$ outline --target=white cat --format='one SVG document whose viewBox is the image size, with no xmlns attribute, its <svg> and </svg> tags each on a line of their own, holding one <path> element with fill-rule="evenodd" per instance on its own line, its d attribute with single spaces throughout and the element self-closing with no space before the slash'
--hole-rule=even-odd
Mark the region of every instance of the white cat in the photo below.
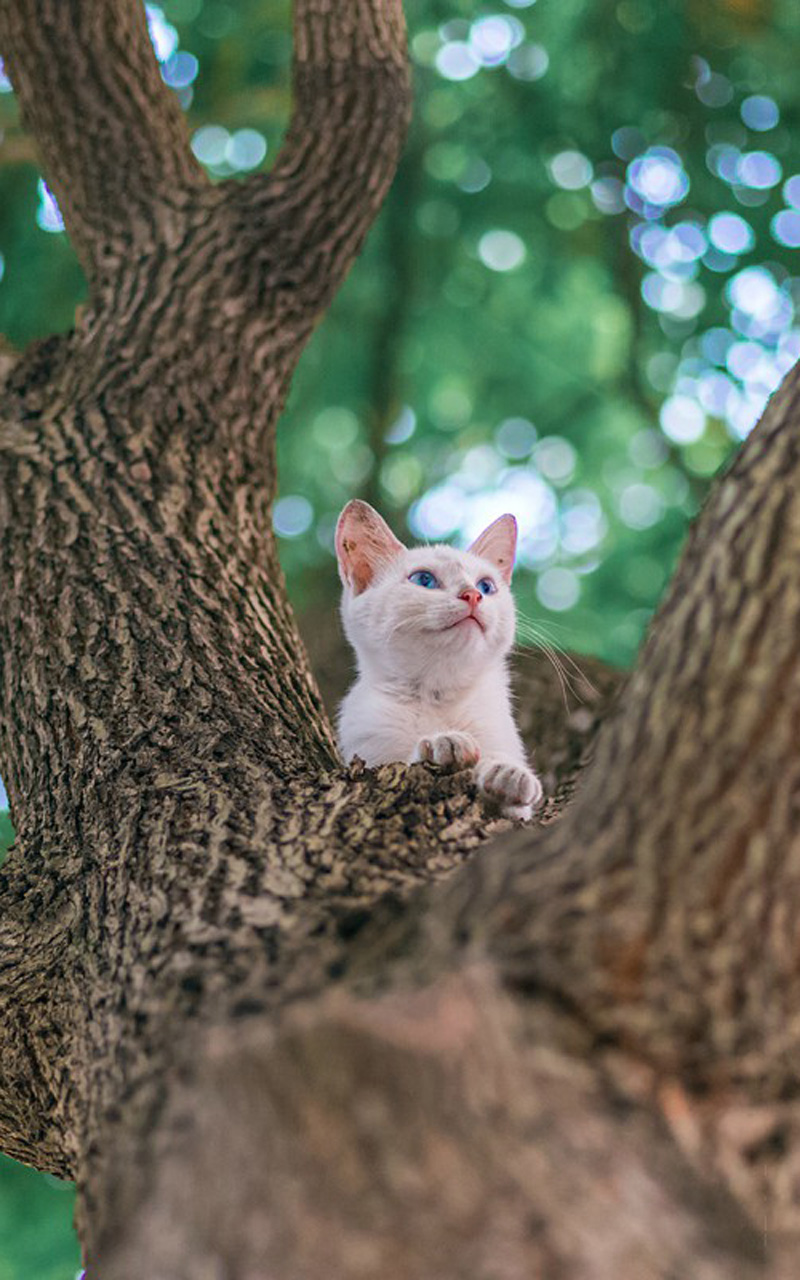
<svg viewBox="0 0 800 1280">
<path fill-rule="evenodd" d="M 345 632 L 358 657 L 358 678 L 341 705 L 338 723 L 339 745 L 346 760 L 358 755 L 370 766 L 397 761 L 429 761 L 452 769 L 472 767 L 478 787 L 513 817 L 527 817 L 542 798 L 542 784 L 526 762 L 525 751 L 511 713 L 507 660 L 515 635 L 515 609 L 510 587 L 517 537 L 516 520 L 505 514 L 491 524 L 465 552 L 443 544 L 408 549 L 398 541 L 380 515 L 364 501 L 353 500 L 342 511 L 336 530 L 336 551 L 343 585 L 342 614 Z"/>
</svg>

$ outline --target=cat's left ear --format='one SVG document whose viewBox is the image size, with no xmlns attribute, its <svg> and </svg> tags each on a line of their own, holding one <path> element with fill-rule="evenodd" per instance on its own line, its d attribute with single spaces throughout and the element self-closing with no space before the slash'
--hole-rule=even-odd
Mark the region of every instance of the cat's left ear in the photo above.
<svg viewBox="0 0 800 1280">
<path fill-rule="evenodd" d="M 344 584 L 352 589 L 357 596 L 369 586 L 378 568 L 405 549 L 402 543 L 395 537 L 382 517 L 366 501 L 352 500 L 345 506 L 338 520 L 335 538 L 335 543 L 340 575 Z"/>
<path fill-rule="evenodd" d="M 504 514 L 487 527 L 469 547 L 469 552 L 493 562 L 506 584 L 510 583 L 514 564 L 517 540 L 517 522 L 512 514 Z"/>
</svg>

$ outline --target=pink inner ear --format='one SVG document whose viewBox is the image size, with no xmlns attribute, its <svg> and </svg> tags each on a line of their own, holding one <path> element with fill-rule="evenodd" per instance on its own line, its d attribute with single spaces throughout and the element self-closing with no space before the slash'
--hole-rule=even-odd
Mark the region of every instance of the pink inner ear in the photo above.
<svg viewBox="0 0 800 1280">
<path fill-rule="evenodd" d="M 515 517 L 509 513 L 498 518 L 482 532 L 469 548 L 471 553 L 491 561 L 497 568 L 506 583 L 510 583 L 514 564 L 517 539 L 517 525 Z"/>
<path fill-rule="evenodd" d="M 363 552 L 358 544 L 345 538 L 342 542 L 342 550 L 340 554 L 340 564 L 343 580 L 354 588 L 355 594 L 360 594 L 371 582 L 376 566 Z"/>
<path fill-rule="evenodd" d="M 369 586 L 378 567 L 403 550 L 403 544 L 395 537 L 382 517 L 368 504 L 359 500 L 352 500 L 342 511 L 337 526 L 335 542 L 340 574 L 343 582 L 359 594 Z"/>
</svg>

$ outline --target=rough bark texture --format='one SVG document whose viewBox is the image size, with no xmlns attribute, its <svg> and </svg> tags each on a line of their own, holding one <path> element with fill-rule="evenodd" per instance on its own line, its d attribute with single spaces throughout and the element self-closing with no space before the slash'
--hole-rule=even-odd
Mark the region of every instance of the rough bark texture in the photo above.
<svg viewBox="0 0 800 1280">
<path fill-rule="evenodd" d="M 74 332 L 0 361 L 0 681 L 0 754 L 21 838 L 0 873 L 0 1143 L 7 1152 L 79 1183 L 79 1226 L 91 1280 L 302 1280 L 531 1280 L 788 1278 L 797 1274 L 800 1221 L 799 831 L 800 391 L 792 373 L 702 515 L 636 671 L 601 728 L 574 799 L 571 787 L 605 703 L 599 694 L 553 734 L 551 703 L 522 694 L 526 727 L 549 744 L 543 763 L 556 793 L 543 825 L 514 829 L 485 812 L 466 781 L 419 766 L 343 770 L 285 596 L 268 519 L 275 486 L 273 428 L 301 347 L 357 252 L 393 174 L 409 105 L 400 0 L 296 0 L 295 111 L 285 147 L 269 176 L 211 188 L 190 159 L 181 115 L 159 78 L 135 0 L 2 0 L 0 49 L 90 279 L 91 299 Z"/>
</svg>

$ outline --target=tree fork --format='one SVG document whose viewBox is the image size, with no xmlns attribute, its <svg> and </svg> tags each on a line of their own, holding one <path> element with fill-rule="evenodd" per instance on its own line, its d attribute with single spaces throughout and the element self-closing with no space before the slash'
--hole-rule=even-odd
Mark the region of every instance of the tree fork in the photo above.
<svg viewBox="0 0 800 1280">
<path fill-rule="evenodd" d="M 270 175 L 211 188 L 192 161 L 179 109 L 161 81 L 135 0 L 6 0 L 0 11 L 0 47 L 90 280 L 90 302 L 74 333 L 26 351 L 7 373 L 0 417 L 0 564 L 6 589 L 0 619 L 0 744 L 21 839 L 0 874 L 0 1140 L 6 1151 L 79 1182 L 79 1227 L 92 1278 L 126 1280 L 134 1270 L 171 1280 L 392 1276 L 514 1280 L 531 1277 L 789 1277 L 797 1262 L 797 839 L 798 377 L 792 373 L 705 510 L 634 674 L 564 817 L 545 829 L 511 830 L 487 816 L 467 784 L 423 767 L 343 770 L 291 616 L 267 519 L 275 487 L 273 430 L 294 365 L 314 324 L 353 260 L 394 172 L 409 103 L 400 0 L 296 0 L 295 108 L 286 143 Z"/>
</svg>

